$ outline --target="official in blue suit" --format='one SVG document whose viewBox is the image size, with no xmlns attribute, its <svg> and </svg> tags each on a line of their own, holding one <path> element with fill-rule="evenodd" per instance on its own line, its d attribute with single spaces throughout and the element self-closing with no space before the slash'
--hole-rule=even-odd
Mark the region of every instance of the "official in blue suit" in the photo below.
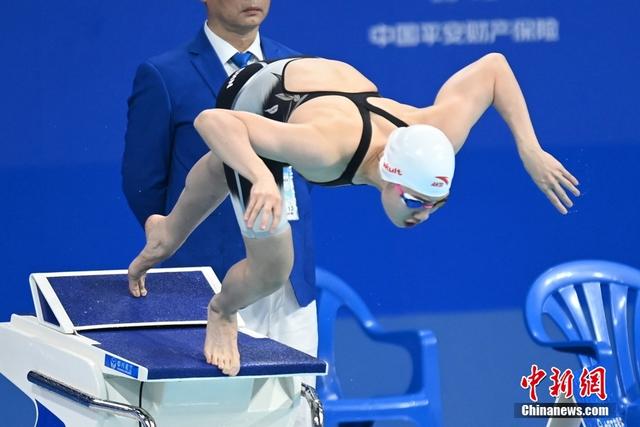
<svg viewBox="0 0 640 427">
<path fill-rule="evenodd" d="M 194 164 L 209 150 L 194 129 L 193 121 L 200 112 L 216 105 L 217 93 L 224 80 L 244 62 L 293 56 L 296 52 L 259 34 L 259 26 L 268 12 L 269 0 L 246 1 L 230 0 L 205 0 L 208 20 L 188 45 L 147 60 L 137 70 L 129 103 L 128 119 L 122 168 L 123 189 L 130 207 L 142 226 L 151 214 L 166 215 L 175 204 L 184 186 L 187 174 Z M 316 321 L 314 255 L 309 186 L 295 171 L 292 176 L 295 190 L 291 222 L 296 258 L 290 279 L 291 285 L 240 312 L 250 328 L 313 355 L 317 353 L 317 325 Z M 221 279 L 232 264 L 244 258 L 244 247 L 231 204 L 228 197 L 215 212 L 204 220 L 184 244 L 163 266 L 190 266 L 211 265 Z M 211 196 L 223 201 L 225 193 Z M 224 180 L 221 167 L 220 179 Z"/>
</svg>

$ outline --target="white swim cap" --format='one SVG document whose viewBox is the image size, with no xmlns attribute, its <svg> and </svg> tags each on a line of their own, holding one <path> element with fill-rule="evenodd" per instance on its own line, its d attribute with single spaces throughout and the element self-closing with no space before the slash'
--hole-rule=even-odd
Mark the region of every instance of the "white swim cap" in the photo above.
<svg viewBox="0 0 640 427">
<path fill-rule="evenodd" d="M 455 155 L 452 144 L 444 133 L 438 128 L 428 125 L 412 125 L 398 128 L 391 133 L 379 164 L 379 168 L 382 179 L 388 182 L 400 184 L 422 194 L 432 197 L 440 197 L 448 195 L 455 170 Z"/>
</svg>

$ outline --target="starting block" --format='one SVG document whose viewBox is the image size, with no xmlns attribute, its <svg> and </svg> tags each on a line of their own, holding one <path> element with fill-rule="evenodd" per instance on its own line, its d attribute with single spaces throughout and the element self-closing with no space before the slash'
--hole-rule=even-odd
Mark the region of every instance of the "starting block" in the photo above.
<svg viewBox="0 0 640 427">
<path fill-rule="evenodd" d="M 222 287 L 212 268 L 151 269 L 146 277 L 147 297 L 135 298 L 129 295 L 126 270 L 31 274 L 30 281 L 37 316 L 13 315 L 10 322 L 0 323 L 0 373 L 33 401 L 38 415 L 36 426 L 129 427 L 145 426 L 176 427 L 192 426 L 257 427 L 286 427 L 292 425 L 302 400 L 307 399 L 312 412 L 312 426 L 322 426 L 322 408 L 313 388 L 299 382 L 299 375 L 326 375 L 326 363 L 247 329 L 239 318 L 239 345 L 241 368 L 237 377 L 228 377 L 215 367 L 206 363 L 203 354 L 208 302 Z"/>
</svg>

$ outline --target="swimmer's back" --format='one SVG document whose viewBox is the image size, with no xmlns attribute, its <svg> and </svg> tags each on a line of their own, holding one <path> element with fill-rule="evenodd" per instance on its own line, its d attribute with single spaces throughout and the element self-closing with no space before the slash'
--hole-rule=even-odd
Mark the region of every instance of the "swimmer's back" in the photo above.
<svg viewBox="0 0 640 427">
<path fill-rule="evenodd" d="M 287 66 L 284 77 L 286 91 L 295 92 L 333 91 L 342 92 L 377 92 L 376 86 L 351 65 L 338 61 L 319 58 L 302 58 L 290 62 Z"/>
</svg>

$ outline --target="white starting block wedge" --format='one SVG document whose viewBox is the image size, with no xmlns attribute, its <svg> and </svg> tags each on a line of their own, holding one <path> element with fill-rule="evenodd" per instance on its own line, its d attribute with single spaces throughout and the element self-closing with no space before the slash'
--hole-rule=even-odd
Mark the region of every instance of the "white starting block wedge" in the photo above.
<svg viewBox="0 0 640 427">
<path fill-rule="evenodd" d="M 302 399 L 308 399 L 312 412 L 312 426 L 322 426 L 322 408 L 312 388 L 300 383 L 296 375 L 325 375 L 327 367 L 324 362 L 272 340 L 257 335 L 241 326 L 239 336 L 241 367 L 238 377 L 226 377 L 215 367 L 206 363 L 203 354 L 207 306 L 212 295 L 220 290 L 220 283 L 211 268 L 151 269 L 146 280 L 148 295 L 142 299 L 129 296 L 125 270 L 65 273 L 31 274 L 30 281 L 37 317 L 13 315 L 10 322 L 0 324 L 0 373 L 33 401 L 38 415 L 36 426 L 97 427 L 200 427 L 286 427 L 292 425 Z"/>
</svg>

